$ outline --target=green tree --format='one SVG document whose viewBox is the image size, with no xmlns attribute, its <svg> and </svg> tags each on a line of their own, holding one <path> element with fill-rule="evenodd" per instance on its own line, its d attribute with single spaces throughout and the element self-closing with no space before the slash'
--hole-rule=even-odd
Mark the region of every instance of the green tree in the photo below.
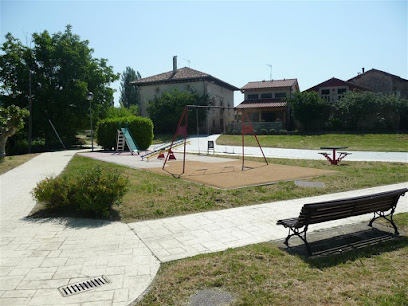
<svg viewBox="0 0 408 306">
<path fill-rule="evenodd" d="M 120 99 L 120 104 L 128 108 L 133 105 L 138 105 L 139 101 L 138 95 L 138 91 L 137 87 L 130 83 L 131 82 L 140 79 L 141 77 L 140 73 L 135 71 L 135 70 L 130 67 L 126 67 L 126 70 L 121 74 L 120 91 L 121 94 Z"/>
<path fill-rule="evenodd" d="M 331 106 L 315 92 L 296 92 L 288 101 L 293 113 L 294 118 L 299 121 L 302 126 L 303 130 L 310 130 L 321 129 L 325 124 L 329 116 L 330 112 Z"/>
<path fill-rule="evenodd" d="M 394 95 L 384 95 L 368 91 L 362 92 L 349 92 L 341 99 L 334 104 L 334 112 L 333 117 L 342 122 L 344 129 L 355 130 L 367 129 L 382 130 L 395 130 L 399 128 L 399 124 L 400 116 L 407 112 L 408 108 L 408 101 Z"/>
<path fill-rule="evenodd" d="M 8 138 L 12 136 L 19 130 L 23 128 L 24 124 L 24 118 L 28 116 L 28 111 L 20 108 L 14 105 L 12 105 L 6 108 L 0 107 L 0 162 L 4 161 L 6 143 Z"/>
<path fill-rule="evenodd" d="M 116 107 L 112 106 L 107 109 L 106 116 L 104 117 L 108 118 L 112 118 L 125 117 L 137 116 L 138 114 L 138 109 L 137 105 L 133 105 L 129 108 L 126 108 L 122 106 L 120 107 Z"/>
<path fill-rule="evenodd" d="M 187 91 L 179 91 L 178 89 L 174 89 L 170 92 L 166 92 L 161 95 L 161 97 L 157 97 L 153 100 L 149 101 L 148 112 L 150 117 L 154 124 L 155 133 L 174 133 L 177 127 L 178 122 L 186 105 L 196 105 L 207 106 L 211 104 L 208 95 L 200 95 L 196 93 Z M 196 125 L 196 114 L 191 112 L 188 117 L 189 121 L 188 120 L 189 131 L 195 131 Z M 207 109 L 203 108 L 198 110 L 199 114 L 199 125 L 202 126 L 206 119 L 207 113 Z"/>
<path fill-rule="evenodd" d="M 87 40 L 81 40 L 79 36 L 72 32 L 72 27 L 68 25 L 64 32 L 59 32 L 51 35 L 47 31 L 32 34 L 32 47 L 23 46 L 21 42 L 10 34 L 6 34 L 6 40 L 1 48 L 0 65 L 1 103 L 6 106 L 13 104 L 24 108 L 28 105 L 29 91 L 29 83 L 31 83 L 32 95 L 33 138 L 42 138 L 48 145 L 58 141 L 48 121 L 52 121 L 61 137 L 66 144 L 73 143 L 76 134 L 80 129 L 87 128 L 89 120 L 89 104 L 86 98 L 87 91 L 93 92 L 92 110 L 94 122 L 105 115 L 107 108 L 113 104 L 113 89 L 109 87 L 110 83 L 120 78 L 107 63 L 106 59 L 93 58 L 93 49 L 89 48 Z"/>
</svg>

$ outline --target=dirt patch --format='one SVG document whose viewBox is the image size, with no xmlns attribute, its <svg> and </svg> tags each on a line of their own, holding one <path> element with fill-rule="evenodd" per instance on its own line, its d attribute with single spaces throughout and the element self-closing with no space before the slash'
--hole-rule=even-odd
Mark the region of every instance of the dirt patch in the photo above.
<svg viewBox="0 0 408 306">
<path fill-rule="evenodd" d="M 307 178 L 337 173 L 335 171 L 323 170 L 319 169 L 272 164 L 267 165 L 263 163 L 246 160 L 244 170 L 242 170 L 242 161 L 233 161 L 222 163 L 210 163 L 195 161 L 186 161 L 184 174 L 181 174 L 183 169 L 183 161 L 171 161 L 166 164 L 165 169 L 157 168 L 151 168 L 146 170 L 166 175 L 169 175 L 191 181 L 223 189 L 230 189 L 256 185 L 262 185 L 274 183 L 281 181 L 288 181 L 301 178 Z"/>
</svg>

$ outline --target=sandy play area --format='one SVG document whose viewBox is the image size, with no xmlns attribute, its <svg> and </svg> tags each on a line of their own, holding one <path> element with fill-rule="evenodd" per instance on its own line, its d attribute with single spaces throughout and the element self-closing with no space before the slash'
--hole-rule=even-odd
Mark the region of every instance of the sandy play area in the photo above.
<svg viewBox="0 0 408 306">
<path fill-rule="evenodd" d="M 319 169 L 272 164 L 267 165 L 263 163 L 251 161 L 245 161 L 245 166 L 244 171 L 241 171 L 242 167 L 242 161 L 237 160 L 221 163 L 214 163 L 198 161 L 186 161 L 185 169 L 185 173 L 181 175 L 183 165 L 183 161 L 171 161 L 167 163 L 165 169 L 157 168 L 150 168 L 146 170 L 165 175 L 171 175 L 175 177 L 179 177 L 183 179 L 208 185 L 223 189 L 229 189 L 255 185 L 259 185 L 275 183 L 281 181 L 295 180 L 301 178 L 308 178 L 336 173 L 336 171 L 323 170 Z"/>
</svg>

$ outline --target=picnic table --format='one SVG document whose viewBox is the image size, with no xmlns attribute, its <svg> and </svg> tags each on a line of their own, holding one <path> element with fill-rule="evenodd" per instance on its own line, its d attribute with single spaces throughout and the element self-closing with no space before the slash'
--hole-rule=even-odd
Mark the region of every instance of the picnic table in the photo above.
<svg viewBox="0 0 408 306">
<path fill-rule="evenodd" d="M 336 156 L 336 150 L 341 150 L 349 148 L 346 146 L 325 146 L 327 147 L 322 147 L 319 149 L 326 150 L 332 150 L 332 158 L 328 153 L 324 152 L 320 152 L 319 154 L 322 154 L 332 165 L 336 165 L 345 157 L 352 153 L 346 152 L 338 152 L 339 154 L 340 155 Z"/>
</svg>

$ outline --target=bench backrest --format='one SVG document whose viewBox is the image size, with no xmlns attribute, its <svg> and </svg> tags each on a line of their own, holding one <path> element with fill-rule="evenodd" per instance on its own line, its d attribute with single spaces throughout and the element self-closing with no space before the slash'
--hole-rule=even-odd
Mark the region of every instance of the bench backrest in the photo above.
<svg viewBox="0 0 408 306">
<path fill-rule="evenodd" d="M 309 204 L 305 204 L 302 208 L 300 215 L 298 219 L 297 226 L 301 226 L 328 221 L 340 219 L 375 212 L 385 212 L 396 206 L 400 196 L 405 194 L 408 190 L 407 188 L 374 194 L 370 195 L 324 202 Z"/>
</svg>

